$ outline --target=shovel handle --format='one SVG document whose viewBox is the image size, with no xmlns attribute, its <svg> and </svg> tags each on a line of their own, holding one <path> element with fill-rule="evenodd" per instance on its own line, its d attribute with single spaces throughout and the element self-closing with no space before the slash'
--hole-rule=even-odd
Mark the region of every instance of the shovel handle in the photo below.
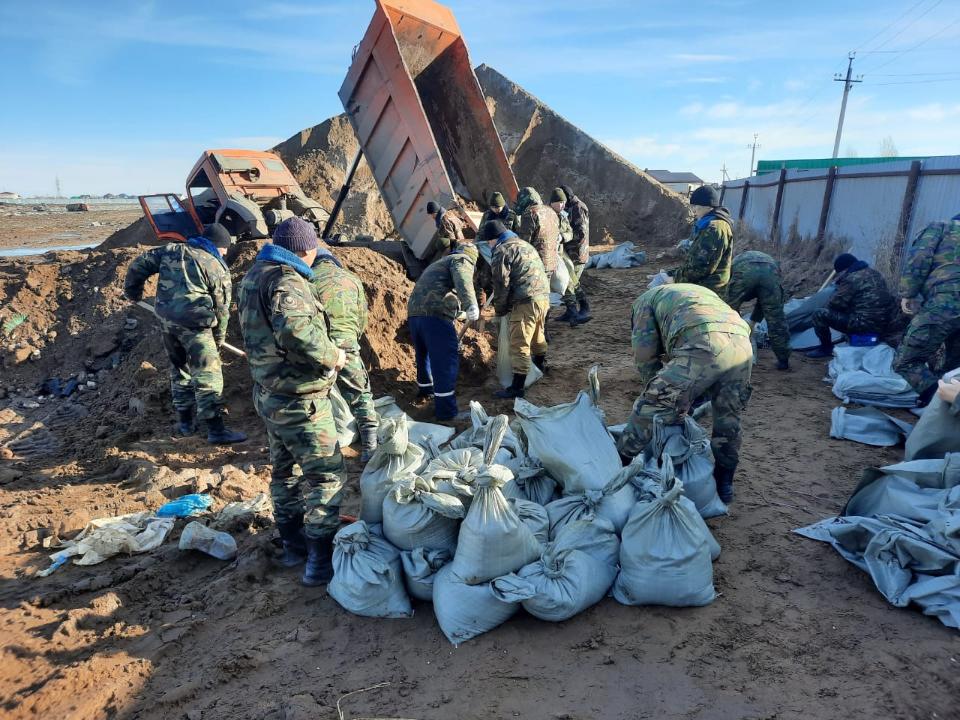
<svg viewBox="0 0 960 720">
<path fill-rule="evenodd" d="M 225 342 L 221 344 L 222 348 L 235 355 L 241 357 L 246 357 L 246 353 L 242 350 Z M 154 306 L 142 300 L 136 302 L 136 305 L 151 312 L 152 314 L 156 315 L 156 311 Z"/>
</svg>

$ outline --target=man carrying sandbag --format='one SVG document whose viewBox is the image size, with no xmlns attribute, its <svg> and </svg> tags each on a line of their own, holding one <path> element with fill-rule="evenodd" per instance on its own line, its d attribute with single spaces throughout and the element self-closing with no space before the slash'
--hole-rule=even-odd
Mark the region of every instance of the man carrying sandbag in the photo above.
<svg viewBox="0 0 960 720">
<path fill-rule="evenodd" d="M 498 221 L 488 223 L 487 234 L 493 253 L 491 264 L 494 288 L 493 304 L 497 316 L 508 316 L 512 381 L 510 386 L 494 394 L 505 399 L 523 397 L 526 378 L 532 362 L 542 371 L 546 372 L 546 358 L 548 347 L 545 331 L 545 324 L 549 308 L 549 281 L 543 263 L 535 249 Z"/>
<path fill-rule="evenodd" d="M 937 356 L 941 346 L 945 346 L 943 369 L 950 371 L 960 366 L 960 214 L 947 223 L 935 222 L 925 228 L 914 244 L 900 281 L 901 307 L 912 319 L 897 353 L 894 369 L 906 379 L 919 396 L 918 405 L 927 406 L 937 390 L 937 376 L 930 367 L 932 360 Z"/>
<path fill-rule="evenodd" d="M 414 346 L 417 371 L 418 398 L 424 400 L 433 398 L 436 418 L 442 421 L 452 420 L 459 414 L 455 392 L 459 366 L 459 343 L 453 321 L 462 315 L 466 322 L 475 322 L 479 317 L 479 308 L 474 288 L 474 273 L 479 254 L 472 242 L 459 245 L 448 255 L 428 266 L 417 281 L 408 301 L 408 325 Z"/>
<path fill-rule="evenodd" d="M 585 267 L 585 263 L 578 263 L 579 257 L 579 250 L 575 261 L 570 255 L 569 250 L 575 243 L 575 233 L 565 208 L 567 197 L 562 188 L 554 188 L 550 198 L 550 206 L 557 213 L 560 224 L 560 236 L 562 244 L 559 250 L 560 257 L 559 261 L 565 265 L 569 276 L 569 282 L 565 291 L 562 295 L 562 301 L 566 309 L 565 313 L 554 320 L 561 322 L 568 322 L 572 328 L 589 321 L 593 318 L 589 313 L 589 303 L 580 282 L 580 278 Z"/>
<path fill-rule="evenodd" d="M 713 410 L 713 433 L 711 443 L 716 463 L 714 474 L 719 497 L 725 504 L 733 500 L 733 477 L 738 464 L 741 435 L 740 417 L 752 392 L 750 383 L 753 355 L 748 324 L 712 291 L 694 284 L 667 284 L 650 289 L 637 298 L 632 307 L 632 344 L 643 391 L 618 442 L 618 450 L 625 459 L 631 459 L 643 451 L 651 440 L 654 418 L 659 416 L 667 425 L 679 423 L 699 398 L 710 399 Z"/>
<path fill-rule="evenodd" d="M 360 354 L 360 339 L 366 331 L 368 316 L 368 304 L 364 288 L 359 278 L 348 270 L 344 269 L 338 259 L 325 247 L 319 246 L 311 268 L 313 272 L 312 284 L 324 309 L 328 322 L 330 339 L 346 352 L 347 361 L 337 375 L 337 385 L 356 420 L 362 447 L 361 463 L 366 463 L 376 449 L 378 442 L 377 433 L 380 421 L 375 410 L 369 375 Z"/>
<path fill-rule="evenodd" d="M 339 527 L 339 507 L 346 473 L 329 394 L 339 370 L 346 364 L 347 356 L 329 337 L 327 319 L 310 283 L 318 245 L 314 226 L 299 218 L 290 218 L 277 225 L 271 244 L 264 245 L 241 284 L 238 295 L 240 322 L 254 386 L 253 393 L 254 408 L 265 424 L 272 467 L 270 489 L 276 521 L 285 552 L 282 564 L 291 567 L 307 559 L 302 581 L 308 587 L 327 583 L 333 575 L 332 559 L 333 537 Z M 294 465 L 300 466 L 301 475 L 294 474 Z"/>
<path fill-rule="evenodd" d="M 790 344 L 790 335 L 784 312 L 784 294 L 779 265 L 775 259 L 766 253 L 755 251 L 748 251 L 735 257 L 732 264 L 731 278 L 727 290 L 727 302 L 733 310 L 739 313 L 742 304 L 751 300 L 757 301 L 750 317 L 754 324 L 766 319 L 771 346 L 777 358 L 777 369 L 783 371 L 789 370 Z"/>
</svg>

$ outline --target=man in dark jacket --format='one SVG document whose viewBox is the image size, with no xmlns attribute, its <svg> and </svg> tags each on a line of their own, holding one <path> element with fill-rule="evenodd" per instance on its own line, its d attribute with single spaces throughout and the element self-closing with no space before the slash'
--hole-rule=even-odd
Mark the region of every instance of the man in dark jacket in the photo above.
<svg viewBox="0 0 960 720">
<path fill-rule="evenodd" d="M 229 444 L 247 440 L 245 435 L 225 428 L 223 418 L 223 382 L 219 348 L 226 338 L 231 292 L 230 273 L 221 255 L 231 242 L 230 233 L 220 223 L 205 226 L 202 235 L 151 249 L 134 260 L 127 270 L 124 290 L 126 297 L 135 302 L 142 301 L 145 281 L 154 274 L 159 275 L 154 310 L 161 324 L 161 336 L 170 364 L 170 381 L 173 404 L 178 414 L 177 434 L 186 436 L 195 433 L 195 417 L 206 423 L 208 443 Z"/>
<path fill-rule="evenodd" d="M 881 335 L 886 332 L 894 309 L 895 300 L 888 288 L 886 281 L 878 271 L 849 253 L 843 253 L 834 260 L 834 269 L 837 274 L 836 289 L 827 306 L 814 312 L 812 322 L 820 343 L 819 347 L 805 354 L 811 358 L 823 358 L 832 356 L 831 328 L 848 335 Z"/>
<path fill-rule="evenodd" d="M 728 210 L 720 205 L 719 193 L 713 186 L 705 185 L 698 188 L 691 194 L 690 203 L 696 216 L 691 244 L 685 255 L 683 264 L 670 273 L 675 283 L 691 283 L 706 287 L 723 297 L 730 279 L 734 245 L 733 222 Z"/>
<path fill-rule="evenodd" d="M 491 240 L 485 236 L 488 223 L 494 220 L 498 220 L 503 223 L 506 228 L 514 232 L 519 232 L 520 220 L 517 214 L 510 206 L 501 192 L 497 191 L 492 193 L 489 200 L 488 208 L 484 213 L 479 224 L 477 242 L 485 242 Z"/>
</svg>

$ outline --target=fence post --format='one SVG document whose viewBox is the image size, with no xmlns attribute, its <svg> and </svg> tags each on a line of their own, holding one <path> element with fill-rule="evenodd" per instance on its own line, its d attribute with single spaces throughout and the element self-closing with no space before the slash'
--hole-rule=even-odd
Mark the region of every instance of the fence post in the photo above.
<svg viewBox="0 0 960 720">
<path fill-rule="evenodd" d="M 823 249 L 831 202 L 834 186 L 837 174 L 837 166 L 831 166 L 828 171 L 823 200 L 816 239 L 818 248 L 818 255 Z"/>
<path fill-rule="evenodd" d="M 747 202 L 750 185 L 749 180 L 745 180 L 743 186 L 740 205 L 738 213 L 738 219 L 742 221 L 744 216 Z"/>
<path fill-rule="evenodd" d="M 769 239 L 771 243 L 777 241 L 779 237 L 779 220 L 781 211 L 784 188 L 786 181 L 786 169 L 781 167 L 778 186 L 775 202 L 771 228 Z"/>
<path fill-rule="evenodd" d="M 913 161 L 910 168 L 892 254 L 890 260 L 890 270 L 895 274 L 899 274 L 907 235 L 915 203 L 917 190 L 921 173 L 921 161 Z"/>
</svg>

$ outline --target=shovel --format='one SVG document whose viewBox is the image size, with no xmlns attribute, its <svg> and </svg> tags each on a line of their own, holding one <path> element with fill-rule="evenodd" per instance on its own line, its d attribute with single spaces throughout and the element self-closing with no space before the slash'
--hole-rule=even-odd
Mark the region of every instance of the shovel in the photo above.
<svg viewBox="0 0 960 720">
<path fill-rule="evenodd" d="M 239 357 L 246 357 L 246 353 L 242 350 L 225 342 L 222 342 L 221 347 L 231 353 Z M 156 312 L 154 306 L 144 301 L 137 301 L 136 304 L 141 307 L 156 315 Z"/>
</svg>

